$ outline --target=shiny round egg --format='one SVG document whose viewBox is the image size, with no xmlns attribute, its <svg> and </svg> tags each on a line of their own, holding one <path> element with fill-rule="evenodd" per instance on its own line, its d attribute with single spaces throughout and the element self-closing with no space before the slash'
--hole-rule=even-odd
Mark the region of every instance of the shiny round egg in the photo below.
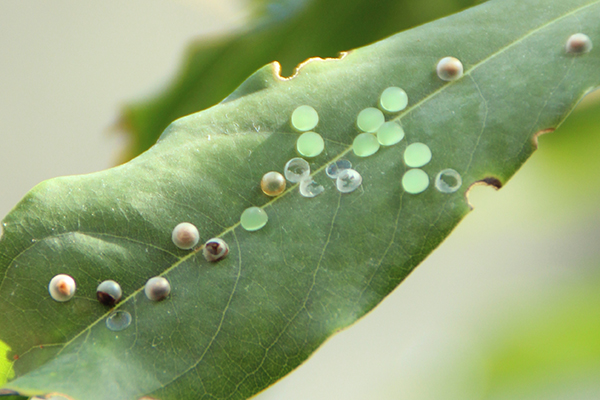
<svg viewBox="0 0 600 400">
<path fill-rule="evenodd" d="M 210 262 L 215 262 L 220 260 L 224 258 L 228 255 L 229 249 L 228 244 L 223 240 L 219 238 L 213 238 L 206 242 L 203 249 L 203 254 L 206 260 Z"/>
</svg>

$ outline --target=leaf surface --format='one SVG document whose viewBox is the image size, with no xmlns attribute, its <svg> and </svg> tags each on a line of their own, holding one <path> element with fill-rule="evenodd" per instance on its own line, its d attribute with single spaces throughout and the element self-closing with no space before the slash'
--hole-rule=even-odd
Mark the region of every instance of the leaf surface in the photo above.
<svg viewBox="0 0 600 400">
<path fill-rule="evenodd" d="M 483 180 L 503 185 L 535 149 L 537 133 L 555 128 L 586 93 L 600 84 L 600 56 L 598 50 L 578 56 L 565 53 L 565 42 L 572 33 L 584 32 L 599 44 L 600 0 L 498 0 L 403 33 L 335 59 L 308 61 L 292 79 L 280 79 L 275 63 L 260 69 L 222 104 L 172 123 L 152 149 L 124 165 L 95 174 L 54 179 L 36 186 L 3 221 L 4 233 L 0 241 L 0 339 L 10 346 L 16 378 L 5 386 L 25 396 L 61 392 L 77 400 L 158 398 L 164 399 L 248 398 L 296 368 L 331 335 L 355 322 L 388 295 L 448 234 L 469 211 L 466 194 L 470 185 Z M 296 155 L 297 133 L 290 128 L 291 111 L 305 103 L 319 111 L 320 121 L 316 129 L 325 139 L 325 152 L 310 161 L 313 178 L 326 188 L 317 198 L 303 198 L 294 185 L 273 200 L 262 194 L 259 183 L 264 172 L 282 171 L 285 163 Z M 358 131 L 355 117 L 364 108 L 377 106 L 380 93 L 389 86 L 401 86 L 410 96 L 407 110 L 386 116 L 401 123 L 407 135 L 403 141 L 364 159 L 352 155 L 351 144 Z M 197 225 L 203 240 L 221 236 L 230 246 L 229 256 L 218 263 L 207 263 L 199 249 L 189 252 L 177 249 L 170 240 L 173 227 L 184 220 Z M 403 191 L 400 181 L 407 168 L 402 161 L 405 147 L 414 141 L 428 144 L 434 157 L 423 169 L 432 182 L 426 191 L 414 196 Z M 96 285 L 106 278 L 119 281 L 126 296 L 116 308 L 131 313 L 133 323 L 119 333 L 106 328 L 109 311 L 95 300 Z M 349 159 L 364 180 L 356 192 L 341 194 L 323 171 L 328 163 L 341 158 Z M 74 276 L 79 287 L 75 298 L 65 304 L 52 301 L 46 288 L 51 278 L 60 272 Z M 466 67 L 463 78 L 450 83 L 439 80 L 434 70 L 438 59 L 450 55 L 458 57 Z M 142 292 L 146 280 L 159 274 L 171 281 L 172 295 L 163 302 L 150 302 Z M 438 172 L 451 167 L 461 174 L 464 185 L 454 194 L 439 193 L 432 183 Z M 270 222 L 260 231 L 246 232 L 238 223 L 243 210 L 251 206 L 263 207 Z"/>
</svg>

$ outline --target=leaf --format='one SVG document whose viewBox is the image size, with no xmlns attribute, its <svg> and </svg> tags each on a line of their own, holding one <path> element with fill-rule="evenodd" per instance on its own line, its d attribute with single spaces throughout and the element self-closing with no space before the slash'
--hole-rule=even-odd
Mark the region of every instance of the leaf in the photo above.
<svg viewBox="0 0 600 400">
<path fill-rule="evenodd" d="M 10 349 L 4 342 L 0 341 L 0 385 L 2 385 L 14 377 L 12 372 L 12 366 L 8 359 L 8 354 L 10 351 Z"/>
<path fill-rule="evenodd" d="M 565 42 L 572 33 L 583 32 L 599 43 L 600 0 L 491 1 L 468 11 L 403 33 L 373 45 L 353 51 L 340 60 L 314 60 L 305 64 L 293 79 L 280 79 L 276 63 L 260 69 L 222 104 L 172 123 L 155 147 L 125 165 L 92 175 L 58 178 L 43 183 L 30 192 L 4 220 L 4 234 L 0 242 L 0 314 L 4 316 L 0 337 L 19 358 L 13 365 L 17 378 L 4 386 L 25 396 L 56 392 L 78 399 L 137 399 L 147 395 L 157 399 L 248 398 L 296 368 L 331 335 L 355 322 L 388 295 L 449 233 L 470 210 L 465 196 L 470 186 L 483 180 L 503 185 L 535 149 L 537 134 L 555 128 L 586 93 L 600 84 L 598 49 L 578 57 L 565 53 Z M 290 113 L 301 104 L 313 105 L 321 117 L 317 130 L 326 140 L 326 152 L 311 160 L 312 177 L 326 188 L 320 196 L 311 199 L 300 196 L 295 185 L 273 200 L 260 193 L 259 182 L 264 172 L 281 169 L 295 155 L 296 134 L 289 126 Z M 359 110 L 376 105 L 381 91 L 395 84 L 407 90 L 410 107 L 392 118 L 402 122 L 407 139 L 366 158 L 353 156 L 350 145 L 358 132 L 355 123 Z M 422 168 L 432 180 L 441 169 L 452 168 L 462 174 L 463 186 L 454 194 L 443 194 L 432 187 L 417 196 L 403 192 L 400 180 L 407 169 L 402 160 L 406 143 L 425 142 L 433 151 L 433 160 Z M 203 239 L 220 236 L 231 246 L 228 258 L 209 264 L 198 250 L 189 253 L 173 247 L 170 230 L 182 220 L 196 224 Z M 116 308 L 131 313 L 132 325 L 119 333 L 105 328 L 109 311 L 95 300 L 95 286 L 104 279 L 119 280 L 126 297 Z M 328 162 L 347 157 L 364 179 L 362 187 L 351 194 L 340 194 L 323 171 Z M 77 297 L 66 303 L 53 302 L 46 291 L 49 280 L 58 273 L 72 274 L 78 284 Z M 450 55 L 458 56 L 466 67 L 464 77 L 451 83 L 440 81 L 434 71 L 439 58 Z M 172 295 L 160 303 L 149 302 L 142 291 L 147 278 L 161 274 L 171 282 Z M 257 232 L 245 232 L 238 223 L 241 212 L 249 206 L 261 206 L 269 216 L 268 224 Z"/>
<path fill-rule="evenodd" d="M 288 76 L 293 73 L 293 67 L 309 57 L 335 57 L 340 51 L 363 46 L 402 30 L 443 16 L 474 4 L 475 0 L 457 0 L 450 2 L 443 0 L 422 0 L 416 3 L 408 0 L 345 0 L 342 8 L 337 0 L 254 0 L 262 5 L 256 14 L 257 18 L 251 26 L 229 35 L 208 40 L 204 38 L 189 47 L 182 69 L 177 76 L 161 94 L 152 99 L 131 104 L 124 108 L 121 124 L 132 140 L 123 157 L 128 160 L 140 154 L 154 144 L 162 132 L 173 120 L 209 107 L 221 101 L 255 71 L 267 63 L 277 59 L 282 66 L 282 74 Z"/>
</svg>

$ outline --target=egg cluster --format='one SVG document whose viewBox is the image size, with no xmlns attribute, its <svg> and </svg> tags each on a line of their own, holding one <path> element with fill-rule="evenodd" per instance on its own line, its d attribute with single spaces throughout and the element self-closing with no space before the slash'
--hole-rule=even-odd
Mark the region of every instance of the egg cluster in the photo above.
<svg viewBox="0 0 600 400">
<path fill-rule="evenodd" d="M 410 143 L 404 148 L 402 161 L 406 168 L 400 181 L 403 190 L 409 194 L 416 195 L 425 191 L 430 186 L 430 176 L 422 169 L 433 159 L 433 153 L 428 145 L 417 140 L 411 141 L 401 124 L 399 114 L 409 106 L 409 95 L 401 87 L 389 86 L 381 92 L 376 106 L 368 106 L 357 113 L 355 124 L 359 132 L 354 138 L 351 149 L 355 156 L 362 158 L 374 156 L 381 148 L 397 145 L 406 138 Z M 324 192 L 325 188 L 314 181 L 309 162 L 304 159 L 318 157 L 325 149 L 325 140 L 316 130 L 319 123 L 319 115 L 315 108 L 309 105 L 300 105 L 293 110 L 290 120 L 291 127 L 300 134 L 296 141 L 296 149 L 300 157 L 291 158 L 283 168 L 283 173 L 271 171 L 265 173 L 260 182 L 261 191 L 271 198 L 286 193 L 286 182 L 298 186 L 300 195 L 307 198 L 313 198 Z M 201 248 L 204 258 L 210 262 L 218 262 L 229 254 L 229 245 L 221 238 L 212 238 L 199 248 L 200 232 L 196 226 L 188 222 L 181 222 L 175 226 L 171 233 L 172 242 L 179 249 L 197 251 Z M 335 181 L 334 187 L 341 193 L 351 193 L 361 186 L 363 178 L 350 161 L 340 157 L 351 151 L 349 149 L 324 168 L 326 176 Z M 48 286 L 48 291 L 52 299 L 62 303 L 67 302 L 75 296 L 77 285 L 74 278 L 66 274 L 58 274 L 52 278 Z M 453 56 L 440 59 L 435 69 L 439 79 L 445 82 L 459 81 L 465 72 L 462 62 Z M 111 279 L 102 281 L 97 287 L 96 294 L 99 303 L 114 308 L 122 299 L 123 291 L 119 283 Z M 440 193 L 449 194 L 457 192 L 463 184 L 460 173 L 451 168 L 446 168 L 435 175 L 434 186 Z M 247 231 L 258 231 L 268 223 L 268 215 L 262 207 L 248 207 L 240 216 L 240 226 Z M 144 287 L 144 293 L 150 301 L 159 301 L 166 299 L 172 293 L 169 281 L 164 276 L 156 276 L 148 279 Z M 591 52 L 593 47 L 591 39 L 582 32 L 568 37 L 565 47 L 567 53 L 576 56 Z M 123 330 L 131 324 L 132 316 L 125 310 L 115 310 L 106 319 L 107 328 L 114 331 Z"/>
</svg>

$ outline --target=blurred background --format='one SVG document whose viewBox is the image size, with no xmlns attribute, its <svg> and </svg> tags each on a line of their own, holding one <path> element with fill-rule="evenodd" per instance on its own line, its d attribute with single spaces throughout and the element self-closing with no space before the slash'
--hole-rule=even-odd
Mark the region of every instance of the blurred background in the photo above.
<svg viewBox="0 0 600 400">
<path fill-rule="evenodd" d="M 558 131 L 540 138 L 540 149 L 499 193 L 484 187 L 474 189 L 470 198 L 475 208 L 448 239 L 376 309 L 352 327 L 330 339 L 306 364 L 258 396 L 259 400 L 342 399 L 600 399 L 600 131 L 600 94 L 589 95 Z M 382 0 L 378 2 L 367 0 L 144 0 L 85 2 L 74 0 L 1 0 L 0 11 L 0 217 L 4 216 L 35 184 L 55 176 L 87 173 L 111 167 L 147 149 L 170 120 L 219 102 L 250 73 L 268 62 L 279 60 L 288 75 L 297 63 L 311 56 L 335 56 L 337 52 L 365 44 L 474 4 L 471 0 Z"/>
</svg>

